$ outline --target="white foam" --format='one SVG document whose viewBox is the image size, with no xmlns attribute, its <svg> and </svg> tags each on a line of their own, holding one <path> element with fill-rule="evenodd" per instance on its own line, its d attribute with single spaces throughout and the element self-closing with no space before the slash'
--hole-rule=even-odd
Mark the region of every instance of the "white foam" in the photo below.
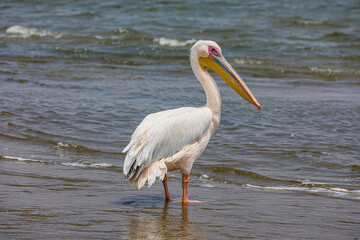
<svg viewBox="0 0 360 240">
<path fill-rule="evenodd" d="M 203 184 L 202 186 L 210 188 L 213 188 L 214 186 L 215 185 L 207 184 Z"/>
<path fill-rule="evenodd" d="M 122 27 L 118 28 L 114 31 L 122 34 L 128 33 L 130 31 L 128 29 L 124 28 L 120 28 Z"/>
<path fill-rule="evenodd" d="M 47 30 L 40 29 L 29 27 L 22 26 L 18 25 L 13 25 L 15 26 L 11 26 L 6 29 L 6 35 L 4 36 L 11 38 L 27 38 L 33 36 L 44 37 L 48 36 L 56 38 L 58 38 L 62 37 L 62 34 L 60 33 L 55 32 Z"/>
<path fill-rule="evenodd" d="M 234 60 L 236 64 L 241 64 L 245 65 L 243 64 L 250 65 L 268 65 L 269 63 L 265 61 L 257 59 L 250 58 L 246 57 L 247 58 L 235 58 L 235 60 Z"/>
<path fill-rule="evenodd" d="M 323 21 L 319 21 L 303 20 L 299 20 L 301 21 L 296 21 L 296 23 L 301 24 L 306 26 L 313 25 L 320 25 L 324 23 Z"/>
<path fill-rule="evenodd" d="M 360 190 L 352 190 L 341 188 L 334 188 L 326 187 L 326 185 L 323 185 L 323 187 L 308 187 L 288 186 L 273 186 L 275 187 L 260 186 L 248 184 L 245 184 L 246 187 L 254 188 L 271 190 L 286 191 L 300 191 L 316 193 L 330 193 L 338 195 L 340 195 L 355 194 L 360 195 Z"/>
<path fill-rule="evenodd" d="M 81 167 L 100 168 L 106 168 L 113 167 L 113 165 L 108 163 L 94 163 L 83 161 L 85 162 L 69 162 L 61 163 L 61 165 L 73 167 Z M 27 158 L 18 157 L 10 156 L 1 156 L 6 159 L 13 160 L 21 162 L 34 163 L 41 163 L 48 164 L 52 162 L 47 162 L 45 161 Z M 55 164 L 57 163 L 53 163 L 51 164 Z"/>
<path fill-rule="evenodd" d="M 106 39 L 102 36 L 96 35 L 94 37 L 97 39 L 101 40 Z"/>
<path fill-rule="evenodd" d="M 327 74 L 325 75 L 340 74 L 352 74 L 359 75 L 360 73 L 360 71 L 345 70 L 341 69 L 322 68 L 320 68 L 315 66 L 311 66 L 309 67 L 308 67 L 311 72 L 320 73 Z"/>
<path fill-rule="evenodd" d="M 307 189 L 303 187 L 291 187 L 281 186 L 267 187 L 248 184 L 245 184 L 246 187 L 248 187 L 262 189 L 276 190 L 287 191 L 303 191 Z"/>
<path fill-rule="evenodd" d="M 34 162 L 41 163 L 45 163 L 44 161 L 33 159 L 19 157 L 7 156 L 3 156 L 4 158 L 18 161 L 23 162 Z"/>
<path fill-rule="evenodd" d="M 75 167 L 87 167 L 87 165 L 77 162 L 73 162 L 75 163 L 61 163 L 61 165 Z"/>
<path fill-rule="evenodd" d="M 113 165 L 106 163 L 94 163 L 96 164 L 93 164 L 90 166 L 103 168 L 109 167 L 112 167 Z"/>
<path fill-rule="evenodd" d="M 69 144 L 65 143 L 65 144 L 61 142 L 59 142 L 58 144 L 57 142 L 57 147 L 64 147 L 68 148 L 69 146 Z"/>
<path fill-rule="evenodd" d="M 60 142 L 53 148 L 62 149 L 75 149 L 79 146 L 78 145 L 65 143 L 64 143 Z"/>
<path fill-rule="evenodd" d="M 88 167 L 99 168 L 103 168 L 112 167 L 113 165 L 106 163 L 96 163 L 82 162 L 84 163 L 78 162 L 74 162 L 70 163 L 60 163 L 65 166 L 78 167 Z"/>
<path fill-rule="evenodd" d="M 311 181 L 307 179 L 303 180 L 305 181 L 301 181 L 302 184 L 309 185 L 326 185 L 326 183 L 321 182 L 317 182 Z"/>
<path fill-rule="evenodd" d="M 27 159 L 19 157 L 7 156 L 3 156 L 4 158 L 16 160 L 21 161 L 34 160 L 32 159 Z"/>
<path fill-rule="evenodd" d="M 197 41 L 195 39 L 185 40 L 181 40 L 168 38 L 164 37 L 154 39 L 155 43 L 156 42 L 160 45 L 164 46 L 177 47 L 185 46 L 188 45 L 193 44 Z"/>
</svg>

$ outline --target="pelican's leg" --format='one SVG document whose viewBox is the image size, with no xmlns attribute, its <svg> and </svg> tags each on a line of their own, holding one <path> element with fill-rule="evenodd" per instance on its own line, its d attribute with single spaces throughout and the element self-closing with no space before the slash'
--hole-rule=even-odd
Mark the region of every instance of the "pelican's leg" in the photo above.
<svg viewBox="0 0 360 240">
<path fill-rule="evenodd" d="M 190 200 L 188 198 L 188 189 L 189 175 L 182 174 L 182 181 L 183 193 L 183 197 L 181 201 L 178 202 L 181 202 L 186 203 L 193 202 L 198 203 L 202 203 L 202 201 Z"/>
<path fill-rule="evenodd" d="M 176 199 L 175 197 L 171 197 L 169 191 L 168 192 L 167 179 L 167 174 L 165 174 L 165 176 L 162 182 L 163 182 L 163 184 L 165 192 L 166 201 Z"/>
</svg>

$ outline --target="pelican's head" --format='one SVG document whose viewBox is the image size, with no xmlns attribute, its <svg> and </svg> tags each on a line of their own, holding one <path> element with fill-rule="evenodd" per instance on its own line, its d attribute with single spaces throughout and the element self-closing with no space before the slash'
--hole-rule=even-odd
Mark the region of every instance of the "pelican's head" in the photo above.
<svg viewBox="0 0 360 240">
<path fill-rule="evenodd" d="M 227 61 L 222 55 L 222 51 L 218 44 L 212 41 L 208 41 L 200 40 L 194 44 L 191 50 L 191 58 L 198 58 L 200 67 L 206 72 L 206 68 L 209 68 L 216 72 L 231 88 L 246 100 L 260 109 L 260 104 L 242 79 Z"/>
</svg>

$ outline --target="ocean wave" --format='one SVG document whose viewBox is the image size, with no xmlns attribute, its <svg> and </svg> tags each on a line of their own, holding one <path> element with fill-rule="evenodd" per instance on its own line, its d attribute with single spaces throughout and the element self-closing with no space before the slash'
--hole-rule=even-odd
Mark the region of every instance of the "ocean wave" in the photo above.
<svg viewBox="0 0 360 240">
<path fill-rule="evenodd" d="M 88 162 L 82 161 L 84 162 L 71 162 L 61 163 L 61 165 L 75 167 L 84 167 L 101 168 L 109 168 L 114 167 L 116 166 L 106 163 L 94 163 Z"/>
<path fill-rule="evenodd" d="M 181 40 L 168 38 L 164 37 L 162 37 L 154 39 L 154 43 L 155 42 L 162 46 L 179 47 L 185 46 L 187 45 L 191 45 L 195 43 L 196 41 L 195 39 L 185 40 Z"/>
<path fill-rule="evenodd" d="M 47 37 L 60 38 L 64 35 L 61 33 L 59 33 L 43 29 L 38 29 L 33 27 L 29 27 L 17 25 L 13 25 L 13 26 L 8 27 L 5 32 L 7 34 L 3 35 L 0 35 L 0 37 L 5 38 L 23 38 L 23 39 L 35 36 L 38 37 Z"/>
<path fill-rule="evenodd" d="M 42 160 L 39 160 L 27 158 L 18 157 L 10 156 L 0 156 L 0 159 L 6 160 L 10 160 L 23 162 L 32 163 L 40 163 L 47 164 L 50 163 Z"/>
<path fill-rule="evenodd" d="M 234 168 L 227 166 L 222 166 L 220 165 L 216 166 L 211 166 L 209 170 L 215 173 L 228 174 L 233 174 L 238 175 L 244 177 L 250 178 L 255 180 L 266 181 L 278 182 L 282 182 L 290 184 L 296 184 L 300 183 L 299 181 L 287 180 L 282 180 L 273 178 L 266 176 L 250 171 L 242 170 Z M 205 175 L 208 179 L 214 180 L 213 176 L 210 178 L 209 176 Z M 201 177 L 205 178 L 204 175 Z M 223 181 L 226 182 L 231 182 L 229 181 Z"/>
<path fill-rule="evenodd" d="M 356 76 L 360 76 L 360 70 L 345 69 L 327 68 L 323 68 L 316 66 L 303 65 L 303 66 L 288 64 L 282 64 L 254 58 L 245 57 L 243 58 L 235 58 L 234 62 L 239 65 L 249 65 L 247 66 L 242 66 L 243 69 L 249 69 L 255 72 L 277 73 L 282 74 L 295 74 L 312 75 L 316 75 L 322 77 L 333 79 L 334 78 L 342 75 L 351 76 L 351 75 Z"/>
<path fill-rule="evenodd" d="M 7 111 L 1 111 L 0 114 L 0 116 L 17 116 L 17 115 L 11 112 Z"/>
<path fill-rule="evenodd" d="M 347 74 L 356 75 L 360 75 L 360 71 L 348 70 L 339 69 L 323 68 L 318 67 L 314 66 L 311 66 L 307 67 L 310 71 L 314 73 L 328 76 L 337 75 L 343 75 Z"/>
<path fill-rule="evenodd" d="M 273 178 L 249 171 L 241 170 L 226 166 L 213 166 L 209 167 L 205 167 L 206 170 L 216 173 L 221 173 L 221 176 L 201 174 L 192 173 L 196 176 L 206 185 L 207 184 L 213 185 L 211 182 L 216 182 L 235 185 L 267 190 L 282 191 L 291 191 L 306 192 L 312 194 L 318 193 L 319 194 L 324 194 L 339 197 L 349 198 L 354 199 L 360 199 L 360 189 L 355 189 L 354 186 L 338 186 L 331 184 L 323 182 L 315 182 L 307 180 L 279 179 Z M 242 177 L 246 177 L 246 180 L 237 178 L 231 177 L 225 179 L 223 175 L 229 176 L 227 175 L 232 174 L 238 175 Z"/>
<path fill-rule="evenodd" d="M 299 25 L 308 26 L 322 25 L 326 22 L 323 21 L 309 20 L 297 20 L 292 23 L 294 23 Z"/>
<path fill-rule="evenodd" d="M 97 52 L 97 51 L 86 48 L 72 48 L 66 47 L 68 48 L 62 47 L 56 47 L 58 46 L 54 47 L 54 50 L 59 52 L 68 53 L 72 53 L 76 54 L 81 53 L 94 53 L 98 54 L 101 52 Z"/>
<path fill-rule="evenodd" d="M 0 159 L 3 160 L 17 161 L 21 162 L 30 163 L 47 164 L 51 164 L 58 165 L 58 164 L 66 166 L 75 167 L 81 167 L 100 168 L 120 168 L 120 167 L 107 163 L 94 163 L 85 161 L 77 162 L 70 162 L 56 163 L 48 161 L 40 160 L 29 158 L 18 157 L 12 156 L 0 156 Z"/>
<path fill-rule="evenodd" d="M 96 149 L 94 149 L 80 145 L 67 143 L 59 142 L 52 148 L 56 151 L 62 150 L 63 151 L 74 151 L 80 153 L 88 153 L 97 154 L 95 153 L 102 154 L 111 154 L 120 155 L 124 155 L 123 153 L 119 152 L 107 152 Z"/>
<path fill-rule="evenodd" d="M 328 33 L 323 35 L 319 40 L 323 40 L 336 41 L 340 41 L 349 40 L 355 36 L 352 35 L 347 33 L 335 31 L 334 32 Z"/>
<path fill-rule="evenodd" d="M 324 184 L 321 186 L 314 187 L 308 186 L 262 186 L 250 184 L 244 184 L 244 186 L 251 188 L 280 191 L 299 191 L 313 193 L 325 193 L 334 194 L 337 196 L 345 196 L 350 194 L 359 195 L 354 198 L 359 199 L 360 199 L 360 194 L 360 190 L 355 189 L 355 190 L 348 189 L 337 187 L 331 187 Z"/>
<path fill-rule="evenodd" d="M 251 65 L 276 65 L 276 64 L 263 60 L 254 58 L 246 57 L 244 58 L 235 58 L 235 60 L 234 60 L 236 64 Z"/>
<path fill-rule="evenodd" d="M 134 30 L 126 28 L 124 28 L 118 27 L 120 28 L 115 28 L 117 29 L 113 30 L 113 32 L 122 34 L 126 34 L 132 31 L 134 31 Z"/>
</svg>

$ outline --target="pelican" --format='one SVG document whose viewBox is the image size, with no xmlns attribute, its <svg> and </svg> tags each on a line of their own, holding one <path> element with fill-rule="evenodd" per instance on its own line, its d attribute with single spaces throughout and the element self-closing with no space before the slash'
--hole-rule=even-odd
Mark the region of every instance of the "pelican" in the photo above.
<svg viewBox="0 0 360 240">
<path fill-rule="evenodd" d="M 157 178 L 163 182 L 166 200 L 176 199 L 169 194 L 167 183 L 167 172 L 176 170 L 180 170 L 182 174 L 182 178 L 183 198 L 179 201 L 184 203 L 200 201 L 190 201 L 188 197 L 188 187 L 189 177 L 194 161 L 199 158 L 205 149 L 211 137 L 219 126 L 221 111 L 221 98 L 217 85 L 207 70 L 209 68 L 219 75 L 229 86 L 243 98 L 260 109 L 260 105 L 245 83 L 223 56 L 221 49 L 218 44 L 213 41 L 200 40 L 194 44 L 191 50 L 190 57 L 191 67 L 196 77 L 203 87 L 206 94 L 207 101 L 205 106 L 199 107 L 183 107 L 159 112 L 147 115 L 136 129 L 132 135 L 129 143 L 123 151 L 126 155 L 123 170 L 125 176 L 136 186 L 140 189 L 146 184 L 150 187 Z"/>
</svg>

